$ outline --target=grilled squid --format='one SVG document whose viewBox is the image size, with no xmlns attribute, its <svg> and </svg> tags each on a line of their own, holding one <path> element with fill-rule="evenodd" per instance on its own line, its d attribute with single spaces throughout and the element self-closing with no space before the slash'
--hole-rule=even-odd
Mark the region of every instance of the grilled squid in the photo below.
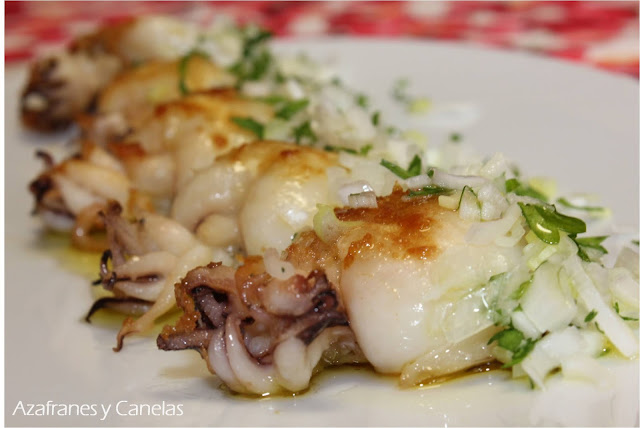
<svg viewBox="0 0 640 428">
<path fill-rule="evenodd" d="M 217 157 L 242 144 L 255 139 L 255 135 L 233 123 L 231 117 L 238 115 L 252 115 L 261 121 L 273 114 L 267 104 L 242 99 L 232 91 L 221 90 L 208 93 L 188 96 L 180 100 L 163 104 L 155 109 L 154 114 L 137 128 L 130 128 L 127 123 L 122 129 L 119 124 L 103 125 L 102 118 L 93 121 L 88 128 L 100 134 L 109 134 L 105 147 L 90 140 L 82 140 L 79 153 L 56 165 L 51 156 L 39 154 L 45 161 L 45 171 L 32 182 L 30 188 L 36 200 L 35 212 L 53 229 L 74 232 L 74 243 L 78 248 L 104 251 L 104 243 L 93 242 L 88 231 L 93 228 L 102 228 L 97 213 L 104 207 L 107 200 L 115 200 L 129 212 L 135 212 L 134 207 L 150 210 L 152 205 L 157 207 L 170 206 L 176 189 L 200 170 L 210 166 Z M 115 138 L 113 133 L 127 128 L 128 137 L 121 139 Z M 102 126 L 111 126 L 110 130 L 97 130 Z"/>
<path fill-rule="evenodd" d="M 28 82 L 22 94 L 21 110 L 23 123 L 30 128 L 45 132 L 60 129 L 70 125 L 75 116 L 88 110 L 94 102 L 97 94 L 120 72 L 142 62 L 152 60 L 170 61 L 182 57 L 196 45 L 198 35 L 197 30 L 181 22 L 165 17 L 145 17 L 102 28 L 93 33 L 75 40 L 66 51 L 41 58 L 32 65 Z"/>
<path fill-rule="evenodd" d="M 150 202 L 133 190 L 120 162 L 99 146 L 84 142 L 78 154 L 56 165 L 50 154 L 39 152 L 38 156 L 44 160 L 46 170 L 30 183 L 29 188 L 35 199 L 34 213 L 40 216 L 47 227 L 58 231 L 71 232 L 74 245 L 81 249 L 92 251 L 103 251 L 106 247 L 104 241 L 94 239 L 90 233 L 95 228 L 104 229 L 98 214 L 106 205 L 109 200 L 115 200 L 129 211 L 134 211 L 139 207 L 148 207 Z"/>
<path fill-rule="evenodd" d="M 362 354 L 348 325 L 345 309 L 338 298 L 337 291 L 321 271 L 313 271 L 306 275 L 297 272 L 286 278 L 270 276 L 261 257 L 251 257 L 237 270 L 214 263 L 195 269 L 188 274 L 176 289 L 176 297 L 185 314 L 176 327 L 166 327 L 158 339 L 158 346 L 163 350 L 198 349 L 211 371 L 217 374 L 232 390 L 244 393 L 263 394 L 306 389 L 312 374 L 318 364 L 333 364 L 356 363 L 364 361 Z"/>
<path fill-rule="evenodd" d="M 326 203 L 331 200 L 326 170 L 338 163 L 335 154 L 303 146 L 296 146 L 286 143 L 261 141 L 245 145 L 217 159 L 212 166 L 199 172 L 177 193 L 172 206 L 171 217 L 206 241 L 218 245 L 232 245 L 242 248 L 248 254 L 261 254 L 268 248 L 284 249 L 288 246 L 295 233 L 306 227 L 310 227 L 318 203 Z"/>
<path fill-rule="evenodd" d="M 134 223 L 126 218 L 118 204 L 111 203 L 104 212 L 109 248 L 102 260 L 101 279 L 102 286 L 121 299 L 138 299 L 154 303 L 150 310 L 137 320 L 127 320 L 119 334 L 117 349 L 121 348 L 125 335 L 147 331 L 156 319 L 174 307 L 173 284 L 179 281 L 182 275 L 195 266 L 213 261 L 234 265 L 232 254 L 258 252 L 264 247 L 286 248 L 295 233 L 306 227 L 311 226 L 317 203 L 329 200 L 325 169 L 334 163 L 336 155 L 315 149 L 276 142 L 259 142 L 244 146 L 216 160 L 213 166 L 199 174 L 188 186 L 187 192 L 174 200 L 173 208 L 181 207 L 186 211 L 176 210 L 173 219 L 150 213 L 138 214 Z M 271 202 L 274 196 L 278 199 L 287 196 L 288 206 Z"/>
<path fill-rule="evenodd" d="M 205 57 L 200 55 L 192 55 L 177 60 L 167 61 L 150 61 L 125 71 L 116 76 L 99 94 L 96 103 L 96 114 L 100 117 L 108 117 L 117 114 L 125 118 L 131 127 L 135 128 L 152 114 L 155 106 L 179 99 L 187 94 L 207 91 L 220 88 L 232 88 L 237 81 L 234 76 Z"/>
<path fill-rule="evenodd" d="M 259 394 L 283 389 L 293 391 L 304 389 L 313 370 L 308 368 L 323 361 L 324 356 L 344 347 L 357 350 L 378 372 L 399 375 L 403 385 L 412 385 L 470 368 L 492 360 L 492 345 L 486 345 L 497 328 L 488 320 L 472 326 L 453 323 L 459 302 L 495 275 L 517 269 L 521 259 L 519 247 L 502 247 L 495 244 L 470 245 L 465 238 L 473 223 L 461 219 L 457 212 L 441 207 L 436 196 L 410 196 L 397 186 L 391 195 L 377 198 L 377 208 L 322 208 L 314 220 L 315 230 L 301 233 L 283 253 L 284 260 L 266 254 L 264 259 L 253 259 L 234 273 L 230 268 L 212 265 L 192 271 L 177 287 L 178 303 L 186 313 L 177 326 L 165 328 L 157 342 L 162 349 L 198 348 L 210 367 L 231 389 Z M 314 347 L 314 341 L 303 340 L 295 327 L 307 320 L 309 307 L 315 308 L 314 313 L 324 313 L 325 308 L 334 308 L 344 315 L 339 326 L 315 323 L 318 341 L 325 333 L 333 338 Z M 287 340 L 281 340 L 281 329 L 269 330 L 274 319 L 261 317 L 266 311 L 273 318 L 282 307 L 288 308 Z M 318 305 L 317 288 L 308 284 L 312 277 L 325 281 L 335 303 Z M 303 378 L 291 384 L 281 369 L 279 357 L 286 355 L 292 365 L 307 368 L 298 372 Z M 339 337 L 331 336 L 337 326 L 345 333 Z M 266 345 L 254 348 L 254 340 Z M 335 314 L 326 319 L 337 320 Z"/>
<path fill-rule="evenodd" d="M 103 253 L 100 270 L 100 282 L 105 289 L 113 293 L 113 297 L 102 299 L 95 303 L 90 314 L 106 302 L 112 306 L 115 301 L 137 303 L 136 309 L 145 314 L 136 319 L 128 318 L 119 333 L 116 351 L 121 348 L 124 339 L 127 335 L 144 331 L 151 327 L 156 319 L 174 307 L 174 294 L 173 285 L 191 269 L 214 259 L 223 261 L 228 264 L 232 263 L 230 256 L 222 249 L 208 247 L 202 244 L 186 229 L 174 221 L 156 214 L 147 212 L 140 214 L 133 222 L 123 217 L 120 205 L 112 201 L 101 213 L 106 227 L 109 249 Z"/>
<path fill-rule="evenodd" d="M 232 122 L 235 117 L 250 117 L 257 121 L 264 123 L 273 116 L 272 108 L 268 104 L 243 98 L 231 90 L 213 90 L 206 93 L 193 94 L 155 107 L 151 116 L 142 122 L 122 141 L 111 144 L 109 148 L 123 163 L 136 188 L 160 198 L 172 198 L 176 192 L 199 171 L 211 166 L 216 158 L 234 148 L 255 140 L 256 135 Z"/>
</svg>

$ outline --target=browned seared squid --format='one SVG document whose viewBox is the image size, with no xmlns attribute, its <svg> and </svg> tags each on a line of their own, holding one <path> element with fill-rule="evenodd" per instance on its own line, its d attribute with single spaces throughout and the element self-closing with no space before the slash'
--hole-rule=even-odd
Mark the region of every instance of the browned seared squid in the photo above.
<svg viewBox="0 0 640 428">
<path fill-rule="evenodd" d="M 501 247 L 493 244 L 470 246 L 464 238 L 472 223 L 461 219 L 457 212 L 441 207 L 436 196 L 413 196 L 396 186 L 391 195 L 377 198 L 376 208 L 321 208 L 314 220 L 314 231 L 302 231 L 284 253 L 283 261 L 274 250 L 266 250 L 264 257 L 251 257 L 237 271 L 214 263 L 191 271 L 176 289 L 177 302 L 186 313 L 176 326 L 165 328 L 157 342 L 162 349 L 197 348 L 211 369 L 234 391 L 257 394 L 305 389 L 317 363 L 337 349 L 350 349 L 352 361 L 361 361 L 363 356 L 379 372 L 399 375 L 402 385 L 407 386 L 465 370 L 492 360 L 493 345 L 486 344 L 497 330 L 489 318 L 479 318 L 480 322 L 464 325 L 444 321 L 455 315 L 457 306 L 475 288 L 483 285 L 495 274 L 518 266 L 520 249 Z M 462 271 L 466 282 L 459 280 Z"/>
<path fill-rule="evenodd" d="M 119 57 L 115 48 L 121 39 L 132 26 L 133 22 L 127 22 L 116 26 L 104 28 L 73 43 L 67 51 L 42 58 L 32 65 L 27 85 L 23 91 L 21 107 L 22 120 L 26 127 L 45 132 L 66 128 L 76 115 L 88 109 L 98 91 L 108 83 L 124 65 L 123 58 Z"/>
<path fill-rule="evenodd" d="M 113 298 L 124 302 L 132 300 L 148 302 L 148 305 L 137 306 L 145 311 L 138 319 L 127 318 L 118 334 L 116 350 L 121 349 L 124 338 L 128 335 L 148 330 L 157 318 L 175 306 L 173 285 L 191 269 L 215 259 L 231 263 L 230 257 L 221 249 L 205 247 L 186 229 L 174 221 L 153 213 L 141 213 L 136 220 L 132 221 L 122 216 L 122 209 L 116 202 L 111 202 L 104 211 L 103 218 L 106 227 L 109 250 L 103 254 L 100 271 L 100 282 L 105 289 L 113 293 Z M 128 306 L 119 305 L 116 309 Z M 92 310 L 97 310 L 95 304 Z"/>
<path fill-rule="evenodd" d="M 91 232 L 103 230 L 103 225 L 98 213 L 107 205 L 107 201 L 113 200 L 133 211 L 150 208 L 150 201 L 141 193 L 133 191 L 119 161 L 101 148 L 88 142 L 83 142 L 79 153 L 55 165 L 51 156 L 43 151 L 36 154 L 45 161 L 45 171 L 30 183 L 29 188 L 35 199 L 35 206 L 33 212 L 41 218 L 47 227 L 58 231 L 71 232 L 73 246 L 88 251 L 104 251 L 106 247 L 104 239 L 95 237 Z"/>
<path fill-rule="evenodd" d="M 23 91 L 21 103 L 22 120 L 25 126 L 39 131 L 48 132 L 67 127 L 78 115 L 96 107 L 97 112 L 102 114 L 115 113 L 140 117 L 152 106 L 182 96 L 180 82 L 182 78 L 185 88 L 191 92 L 223 86 L 233 86 L 235 79 L 229 74 L 202 57 L 194 57 L 184 69 L 180 70 L 180 60 L 195 47 L 198 39 L 198 31 L 184 23 L 165 17 L 143 17 L 98 29 L 93 33 L 73 41 L 67 50 L 41 58 L 32 65 L 27 85 Z M 122 71 L 126 72 L 113 81 Z"/>
<path fill-rule="evenodd" d="M 310 376 L 318 363 L 330 364 L 363 362 L 363 358 L 350 330 L 344 308 L 334 287 L 320 271 L 312 271 L 307 276 L 297 273 L 283 280 L 267 274 L 262 257 L 250 257 L 237 272 L 216 262 L 193 270 L 176 287 L 176 297 L 185 314 L 175 327 L 166 327 L 158 339 L 158 346 L 163 350 L 197 349 L 206 361 L 210 370 L 216 374 L 232 389 L 239 392 L 258 394 L 272 393 L 284 390 L 298 391 L 307 387 Z"/>
</svg>

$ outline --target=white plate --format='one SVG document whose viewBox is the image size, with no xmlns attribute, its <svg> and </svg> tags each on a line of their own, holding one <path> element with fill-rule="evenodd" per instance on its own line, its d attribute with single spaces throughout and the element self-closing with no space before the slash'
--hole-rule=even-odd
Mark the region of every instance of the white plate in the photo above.
<svg viewBox="0 0 640 428">
<path fill-rule="evenodd" d="M 547 391 L 531 390 L 526 383 L 508 381 L 505 371 L 477 375 L 427 389 L 399 390 L 393 381 L 362 371 L 334 370 L 319 376 L 307 393 L 291 398 L 248 399 L 233 397 L 223 391 L 195 352 L 163 352 L 156 350 L 153 337 L 128 340 L 122 353 L 113 353 L 115 329 L 85 324 L 81 319 L 92 301 L 88 279 L 66 269 L 40 238 L 40 223 L 28 215 L 33 203 L 25 187 L 41 168 L 32 153 L 51 141 L 59 149 L 68 136 L 44 138 L 22 130 L 17 117 L 17 98 L 25 77 L 25 67 L 8 67 L 5 79 L 6 316 L 6 377 L 5 416 L 7 425 L 256 425 L 260 426 L 455 425 L 630 425 L 638 423 L 638 362 L 606 361 L 612 374 L 610 385 L 595 386 L 580 382 L 551 382 Z M 527 174 L 556 176 L 562 189 L 600 193 L 605 204 L 613 208 L 617 222 L 626 231 L 638 231 L 638 85 L 635 80 L 578 66 L 528 55 L 462 47 L 449 44 L 400 41 L 338 39 L 277 44 L 280 50 L 304 50 L 315 58 L 333 58 L 359 88 L 368 91 L 390 121 L 401 114 L 388 101 L 389 88 L 398 77 L 409 77 L 412 93 L 426 95 L 439 104 L 471 102 L 479 117 L 475 124 L 459 131 L 483 153 L 501 151 L 518 162 Z M 55 405 L 71 404 L 95 406 L 97 416 L 23 416 L 17 404 L 46 404 L 49 399 Z M 180 405 L 182 416 L 149 416 L 117 415 L 115 407 L 120 402 L 120 413 L 131 411 L 134 405 Z M 101 405 L 113 406 L 103 422 Z M 432 135 L 444 135 L 451 130 L 430 129 Z"/>
</svg>

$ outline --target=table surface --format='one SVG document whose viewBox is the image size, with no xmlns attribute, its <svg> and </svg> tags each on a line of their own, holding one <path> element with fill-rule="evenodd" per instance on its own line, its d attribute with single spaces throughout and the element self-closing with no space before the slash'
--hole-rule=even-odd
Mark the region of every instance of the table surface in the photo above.
<svg viewBox="0 0 640 428">
<path fill-rule="evenodd" d="M 467 44 L 479 44 L 511 49 L 526 50 L 536 54 L 587 63 L 599 68 L 638 77 L 638 1 L 588 1 L 566 2 L 557 1 L 471 2 L 410 1 L 352 2 L 288 2 L 266 1 L 231 2 L 209 1 L 129 1 L 124 8 L 121 2 L 62 2 L 10 1 L 5 3 L 5 63 L 19 62 L 66 43 L 72 38 L 90 31 L 98 25 L 112 23 L 129 17 L 153 14 L 168 14 L 205 25 L 221 14 L 229 16 L 241 23 L 254 22 L 283 37 L 309 37 L 327 35 L 402 37 L 456 41 Z"/>
</svg>

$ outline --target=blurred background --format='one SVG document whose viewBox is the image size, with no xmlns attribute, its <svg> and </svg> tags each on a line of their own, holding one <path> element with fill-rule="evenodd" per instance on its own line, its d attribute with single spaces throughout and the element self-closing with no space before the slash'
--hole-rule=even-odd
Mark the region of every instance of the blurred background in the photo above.
<svg viewBox="0 0 640 428">
<path fill-rule="evenodd" d="M 5 64 L 27 60 L 40 52 L 64 45 L 73 37 L 90 31 L 97 25 L 116 22 L 130 17 L 152 14 L 169 14 L 205 25 L 223 14 L 243 23 L 250 22 L 257 23 L 281 37 L 314 37 L 328 35 L 346 35 L 360 37 L 407 37 L 424 39 L 457 41 L 463 43 L 529 51 L 533 53 L 579 62 L 610 71 L 639 77 L 638 32 L 638 1 L 458 1 L 454 2 L 432 1 L 335 1 L 331 2 L 263 1 L 234 2 L 212 1 L 186 1 L 68 2 L 6 1 L 5 6 Z"/>
</svg>

